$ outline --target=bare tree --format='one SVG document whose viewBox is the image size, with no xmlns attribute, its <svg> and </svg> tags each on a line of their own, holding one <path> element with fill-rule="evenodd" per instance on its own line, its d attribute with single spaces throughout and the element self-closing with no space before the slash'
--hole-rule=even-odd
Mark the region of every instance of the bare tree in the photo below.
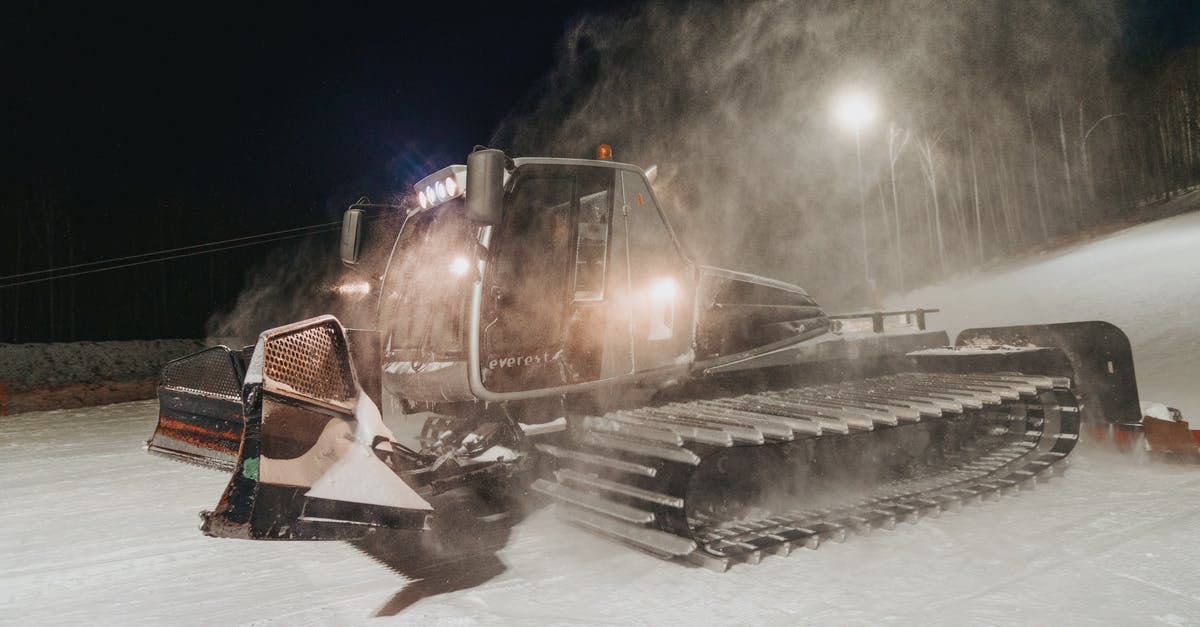
<svg viewBox="0 0 1200 627">
<path fill-rule="evenodd" d="M 1062 109 L 1060 105 L 1057 109 L 1058 115 L 1058 122 L 1060 142 L 1062 153 L 1066 198 L 1066 211 L 1070 215 L 1073 227 L 1078 228 L 1081 223 L 1080 217 L 1075 207 L 1071 172 L 1068 147 L 1063 118 Z"/>
<path fill-rule="evenodd" d="M 928 186 L 932 207 L 932 221 L 934 230 L 936 234 L 936 245 L 941 274 L 944 278 L 947 273 L 946 269 L 945 248 L 937 183 L 938 168 L 940 160 L 936 150 L 943 131 L 939 131 L 933 138 L 923 137 L 917 139 L 917 145 L 921 168 Z"/>
<path fill-rule="evenodd" d="M 975 222 L 977 253 L 977 259 L 981 264 L 986 258 L 986 252 L 984 247 L 979 188 L 977 162 L 974 145 L 973 134 L 971 129 L 968 125 L 967 131 L 968 143 L 968 154 L 970 165 L 972 184 L 972 193 Z"/>
<path fill-rule="evenodd" d="M 895 233 L 895 249 L 897 264 L 897 274 L 899 281 L 899 287 L 900 291 L 905 291 L 905 279 L 903 257 L 903 244 L 901 224 L 901 213 L 896 178 L 896 164 L 911 136 L 909 131 L 897 128 L 894 123 L 889 126 L 888 137 L 889 171 L 893 205 Z"/>
<path fill-rule="evenodd" d="M 1031 108 L 1029 102 L 1028 93 L 1025 96 L 1025 106 L 1030 135 L 1030 143 L 1031 159 L 1033 178 L 1033 189 L 1039 222 L 1041 227 L 1041 234 L 1044 239 L 1049 237 L 1049 232 L 1045 216 L 1045 211 L 1041 194 L 1041 187 L 1039 178 L 1037 144 Z"/>
</svg>

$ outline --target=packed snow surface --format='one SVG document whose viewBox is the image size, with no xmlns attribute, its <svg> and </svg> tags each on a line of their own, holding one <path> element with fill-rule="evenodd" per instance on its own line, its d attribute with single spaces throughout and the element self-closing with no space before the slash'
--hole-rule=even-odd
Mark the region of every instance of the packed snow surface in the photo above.
<svg viewBox="0 0 1200 627">
<path fill-rule="evenodd" d="M 495 558 L 415 582 L 395 573 L 347 543 L 254 542 L 206 538 L 199 533 L 196 512 L 214 507 L 227 478 L 222 474 L 149 456 L 140 447 L 155 425 L 155 403 L 136 402 L 91 409 L 24 414 L 0 419 L 0 622 L 19 624 L 391 624 L 824 624 L 851 625 L 908 624 L 1200 624 L 1200 466 L 1165 465 L 1087 445 L 1074 455 L 1067 475 L 1037 489 L 864 537 L 717 573 L 656 560 L 561 523 L 545 508 L 518 525 Z M 903 304 L 943 307 L 940 320 L 950 328 L 1100 318 L 1122 326 L 1132 339 L 1143 396 L 1182 408 L 1187 416 L 1200 421 L 1200 392 L 1196 388 L 1200 213 L 1139 227 L 1088 245 L 911 294 Z"/>
</svg>

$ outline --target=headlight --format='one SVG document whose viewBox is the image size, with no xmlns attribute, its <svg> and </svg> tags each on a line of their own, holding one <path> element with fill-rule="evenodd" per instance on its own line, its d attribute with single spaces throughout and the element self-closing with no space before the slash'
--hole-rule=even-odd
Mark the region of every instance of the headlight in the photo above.
<svg viewBox="0 0 1200 627">
<path fill-rule="evenodd" d="M 333 291 L 346 296 L 363 296 L 369 294 L 371 290 L 371 284 L 365 281 L 356 281 L 341 284 L 333 287 Z"/>
<path fill-rule="evenodd" d="M 457 276 L 464 276 L 470 268 L 470 264 L 467 258 L 463 256 L 458 256 L 451 261 L 450 268 L 451 273 Z"/>
<path fill-rule="evenodd" d="M 678 287 L 675 281 L 670 278 L 659 278 L 651 281 L 648 289 L 650 300 L 658 302 L 669 302 L 674 300 L 678 291 Z"/>
</svg>

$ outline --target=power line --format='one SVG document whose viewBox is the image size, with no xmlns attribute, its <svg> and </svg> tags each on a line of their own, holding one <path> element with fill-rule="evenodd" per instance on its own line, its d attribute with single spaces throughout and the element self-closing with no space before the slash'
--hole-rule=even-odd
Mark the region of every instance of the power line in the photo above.
<svg viewBox="0 0 1200 627">
<path fill-rule="evenodd" d="M 169 249 L 114 258 L 94 261 L 3 276 L 0 276 L 0 283 L 24 277 L 62 272 L 101 265 L 112 264 L 129 260 L 163 256 L 164 259 L 177 257 L 164 257 L 169 254 L 188 250 L 203 249 L 220 246 L 229 243 L 256 240 L 250 243 L 262 243 L 277 240 L 270 236 L 305 231 L 301 235 L 328 231 L 335 226 L 339 226 L 341 221 L 322 224 L 306 226 L 211 242 L 203 243 Z M 213 248 L 213 250 L 224 250 L 227 248 Z M 69 275 L 55 275 L 55 278 Z M 196 253 L 210 252 L 206 250 Z M 129 267 L 125 265 L 113 267 Z"/>
<path fill-rule="evenodd" d="M 333 231 L 341 226 L 341 221 L 285 229 L 252 235 L 125 256 L 15 274 L 0 276 L 0 289 L 15 287 L 148 264 L 224 251 L 256 245 L 304 237 Z M 370 203 L 366 197 L 362 197 L 351 206 L 372 209 L 384 209 L 403 215 L 409 210 L 401 205 Z M 367 223 L 392 217 L 377 213 L 364 218 Z M 26 277 L 36 277 L 18 281 L 13 280 Z"/>
<path fill-rule="evenodd" d="M 106 260 L 102 262 L 92 262 L 48 270 L 0 277 L 0 289 L 15 287 L 119 269 L 235 249 L 266 243 L 298 238 L 331 231 L 340 226 L 340 221 L 327 224 L 275 232 L 276 237 L 267 237 L 270 233 L 179 248 Z M 1 283 L 6 280 L 50 272 L 59 272 L 70 269 L 96 265 L 100 263 L 115 264 L 63 274 L 57 274 L 8 283 Z M 152 258 L 120 264 L 115 263 L 124 260 L 141 258 L 156 255 Z M 184 250 L 192 251 L 171 255 L 165 253 Z M 241 242 L 222 246 L 216 246 L 227 242 Z M 190 250 L 203 246 L 204 250 Z M 254 241 L 243 241 L 250 239 Z"/>
</svg>

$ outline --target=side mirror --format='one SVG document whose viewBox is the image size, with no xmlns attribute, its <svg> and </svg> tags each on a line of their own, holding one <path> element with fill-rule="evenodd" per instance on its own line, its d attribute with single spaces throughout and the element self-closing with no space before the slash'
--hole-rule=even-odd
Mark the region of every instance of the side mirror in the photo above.
<svg viewBox="0 0 1200 627">
<path fill-rule="evenodd" d="M 359 263 L 363 236 L 362 230 L 363 226 L 363 210 L 358 208 L 350 208 L 344 214 L 340 237 L 340 257 L 344 264 L 353 265 Z"/>
<path fill-rule="evenodd" d="M 505 156 L 502 151 L 494 149 L 483 149 L 469 154 L 467 161 L 466 207 L 468 219 L 492 225 L 499 224 L 501 220 L 503 195 L 503 183 Z M 345 238 L 343 234 L 343 251 L 345 248 Z"/>
</svg>

